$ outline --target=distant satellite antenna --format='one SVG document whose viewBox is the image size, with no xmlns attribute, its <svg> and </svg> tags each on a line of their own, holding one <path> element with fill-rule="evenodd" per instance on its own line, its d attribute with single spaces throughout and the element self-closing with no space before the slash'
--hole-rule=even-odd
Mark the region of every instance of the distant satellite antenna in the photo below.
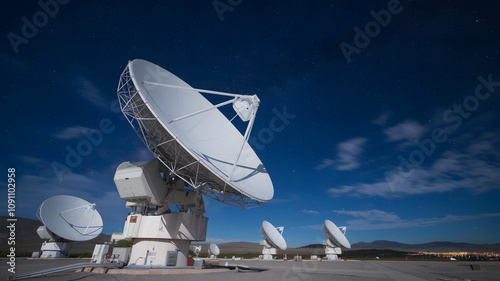
<svg viewBox="0 0 500 281">
<path fill-rule="evenodd" d="M 43 243 L 41 249 L 43 252 L 40 258 L 66 258 L 72 245 L 71 241 L 85 241 L 90 240 L 96 237 L 101 233 L 103 226 L 102 218 L 95 208 L 96 204 L 92 204 L 83 199 L 77 197 L 65 195 L 60 195 L 51 197 L 44 201 L 38 209 L 37 216 L 44 225 L 39 227 L 37 231 L 40 238 L 50 240 Z"/>
<path fill-rule="evenodd" d="M 200 252 L 201 252 L 202 248 L 202 247 L 201 245 L 197 245 L 199 246 L 195 246 L 193 249 L 194 254 L 195 252 L 196 257 L 198 257 Z"/>
<path fill-rule="evenodd" d="M 206 240 L 207 218 L 203 216 L 205 209 L 202 194 L 223 203 L 244 208 L 256 207 L 272 199 L 274 194 L 272 182 L 264 166 L 248 142 L 260 101 L 256 95 L 251 96 L 195 89 L 170 72 L 152 63 L 137 59 L 128 63 L 120 78 L 117 91 L 121 109 L 128 121 L 149 150 L 155 155 L 156 159 L 136 163 L 126 162 L 121 164 L 116 171 L 114 180 L 121 198 L 127 201 L 126 206 L 132 208 L 133 212 L 127 218 L 123 233 L 114 235 L 112 239 L 140 239 L 133 247 L 129 264 L 139 265 L 139 261 L 145 265 L 161 266 L 165 265 L 186 266 L 190 242 Z M 217 109 L 222 106 L 231 104 L 237 116 L 248 124 L 244 135 Z M 229 97 L 228 101 L 214 105 L 199 93 Z M 158 235 L 156 229 L 163 229 Z M 145 253 L 151 253 L 146 258 Z"/>
<path fill-rule="evenodd" d="M 352 248 L 349 242 L 345 236 L 346 230 L 345 226 L 338 228 L 333 222 L 329 220 L 325 220 L 323 228 L 323 232 L 327 238 L 323 240 L 323 245 L 325 245 L 325 253 L 328 260 L 338 260 L 338 255 L 342 253 L 341 247 Z"/>
<path fill-rule="evenodd" d="M 215 258 L 220 254 L 220 250 L 218 246 L 216 244 L 212 243 L 211 243 L 208 250 L 208 255 L 209 253 L 210 258 Z"/>
<path fill-rule="evenodd" d="M 265 238 L 259 242 L 263 247 L 262 253 L 265 260 L 269 260 L 273 259 L 273 255 L 277 254 L 277 248 L 282 250 L 286 250 L 287 246 L 285 241 L 282 235 L 285 227 L 279 227 L 275 228 L 272 224 L 265 220 L 264 220 L 260 229 L 260 234 Z"/>
</svg>

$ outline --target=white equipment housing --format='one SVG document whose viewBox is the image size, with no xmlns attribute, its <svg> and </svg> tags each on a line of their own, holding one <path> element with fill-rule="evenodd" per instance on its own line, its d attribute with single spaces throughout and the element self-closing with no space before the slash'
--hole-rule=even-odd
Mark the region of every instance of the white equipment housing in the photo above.
<svg viewBox="0 0 500 281">
<path fill-rule="evenodd" d="M 129 261 L 131 252 L 131 248 L 129 247 L 114 247 L 110 258 L 110 262 L 113 263 L 124 262 L 122 263 L 127 264 Z"/>
<path fill-rule="evenodd" d="M 164 176 L 168 173 L 156 158 L 151 160 L 134 163 L 126 162 L 120 165 L 115 174 L 115 183 L 122 199 L 127 200 L 127 206 L 134 210 L 127 218 L 122 233 L 116 233 L 112 234 L 112 240 L 133 240 L 133 244 L 128 265 L 153 267 L 172 266 L 186 266 L 189 253 L 189 248 L 191 241 L 205 241 L 206 235 L 208 218 L 204 217 L 204 205 L 201 193 L 185 189 L 181 180 L 171 181 L 171 176 Z M 172 212 L 171 208 L 176 207 L 180 208 L 178 212 Z"/>
<path fill-rule="evenodd" d="M 274 255 L 278 254 L 277 253 L 277 249 L 272 246 L 264 240 L 260 240 L 260 245 L 263 246 L 262 255 L 262 259 L 267 260 L 272 260 Z"/>
<path fill-rule="evenodd" d="M 167 190 L 164 186 L 164 182 L 159 172 L 159 166 L 160 162 L 158 160 L 154 161 L 147 161 L 137 162 L 133 164 L 129 162 L 125 162 L 119 165 L 114 176 L 114 180 L 121 198 L 129 202 L 145 203 L 157 206 L 162 205 L 162 202 L 166 195 Z"/>
<path fill-rule="evenodd" d="M 37 233 L 41 239 L 55 239 L 55 235 L 49 230 L 48 229 L 44 224 L 43 226 L 39 226 L 37 229 Z"/>
<path fill-rule="evenodd" d="M 93 255 L 92 254 L 91 262 L 100 264 L 103 263 L 104 263 L 106 254 L 108 253 L 110 245 L 108 244 L 96 244 L 94 248 Z"/>
<path fill-rule="evenodd" d="M 67 258 L 70 250 L 72 246 L 72 242 L 49 242 L 45 241 L 42 245 L 41 248 L 42 254 L 39 258 Z"/>
<path fill-rule="evenodd" d="M 323 239 L 323 244 L 325 247 L 325 252 L 327 260 L 338 260 L 338 255 L 342 253 L 341 248 L 337 246 L 332 244 L 332 242 L 328 239 Z"/>
</svg>

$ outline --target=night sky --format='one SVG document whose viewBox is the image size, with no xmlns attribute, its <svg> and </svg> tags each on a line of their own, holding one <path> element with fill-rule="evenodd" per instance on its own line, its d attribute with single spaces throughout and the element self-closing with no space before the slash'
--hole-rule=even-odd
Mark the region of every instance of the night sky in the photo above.
<svg viewBox="0 0 500 281">
<path fill-rule="evenodd" d="M 260 1 L 239 0 L 193 1 L 44 1 L 46 10 L 35 1 L 7 1 L 2 6 L 1 77 L 2 84 L 1 169 L 16 168 L 16 216 L 35 219 L 38 206 L 48 197 L 61 194 L 74 195 L 95 203 L 104 220 L 104 234 L 121 231 L 128 211 L 113 182 L 115 169 L 121 162 L 145 160 L 153 157 L 124 118 L 117 103 L 116 90 L 120 75 L 129 60 L 141 58 L 162 66 L 196 88 L 252 95 L 257 94 L 261 101 L 250 142 L 266 167 L 274 184 L 274 200 L 252 209 L 239 209 L 205 198 L 206 214 L 209 219 L 207 242 L 260 241 L 259 228 L 263 220 L 285 227 L 283 235 L 291 248 L 320 242 L 324 237 L 319 228 L 327 218 L 339 226 L 347 226 L 347 237 L 351 243 L 390 240 L 406 243 L 441 241 L 497 243 L 500 229 L 500 116 L 499 111 L 500 97 L 500 4 L 494 1 Z M 1 181 L 3 214 L 7 215 L 7 173 Z M 88 137 L 100 134 L 103 138 L 90 142 Z M 277 117 L 279 128 L 271 124 Z"/>
</svg>

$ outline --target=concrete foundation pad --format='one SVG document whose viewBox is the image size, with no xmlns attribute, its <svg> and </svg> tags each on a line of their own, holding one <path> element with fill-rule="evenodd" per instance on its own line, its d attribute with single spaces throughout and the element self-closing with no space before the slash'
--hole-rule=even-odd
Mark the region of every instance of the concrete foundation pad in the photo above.
<svg viewBox="0 0 500 281">
<path fill-rule="evenodd" d="M 185 274 L 197 274 L 218 273 L 230 271 L 230 269 L 224 268 L 218 268 L 214 269 L 109 269 L 106 274 L 113 274 L 136 275 L 164 275 Z M 93 271 L 93 273 L 98 273 L 100 272 Z"/>
</svg>

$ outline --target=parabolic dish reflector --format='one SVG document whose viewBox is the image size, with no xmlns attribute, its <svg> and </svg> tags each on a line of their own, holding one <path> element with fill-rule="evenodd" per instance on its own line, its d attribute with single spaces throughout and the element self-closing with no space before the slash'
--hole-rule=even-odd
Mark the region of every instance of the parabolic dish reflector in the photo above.
<svg viewBox="0 0 500 281">
<path fill-rule="evenodd" d="M 60 195 L 51 197 L 44 201 L 40 206 L 38 210 L 37 215 L 41 222 L 53 233 L 65 239 L 73 241 L 84 241 L 92 239 L 96 237 L 101 233 L 103 226 L 102 218 L 95 208 L 95 204 L 92 204 L 83 199 L 77 197 L 65 195 Z"/>
<path fill-rule="evenodd" d="M 117 91 L 122 112 L 148 148 L 169 170 L 195 189 L 201 188 L 204 194 L 221 202 L 245 208 L 256 206 L 273 199 L 274 191 L 271 180 L 261 161 L 240 132 L 234 126 L 217 108 L 205 110 L 215 106 L 195 89 L 170 72 L 148 61 L 137 59 L 128 63 L 121 76 Z M 251 109 L 242 105 L 251 105 L 251 97 L 237 100 L 233 105 L 244 112 L 237 112 L 244 121 Z"/>
<path fill-rule="evenodd" d="M 200 253 L 202 248 L 201 245 L 200 246 L 196 246 L 193 248 L 193 252 L 198 255 Z"/>
<path fill-rule="evenodd" d="M 287 247 L 286 242 L 283 237 L 273 225 L 269 222 L 265 220 L 264 220 L 261 227 L 261 232 L 267 242 L 274 247 L 280 248 L 282 250 L 286 250 Z"/>
<path fill-rule="evenodd" d="M 345 236 L 340 230 L 333 222 L 329 220 L 325 220 L 324 226 L 325 234 L 331 241 L 334 244 L 338 246 L 342 246 L 346 248 L 351 248 L 351 246 L 349 242 Z"/>
<path fill-rule="evenodd" d="M 218 246 L 216 244 L 212 243 L 211 243 L 209 248 L 212 254 L 216 256 L 220 254 L 220 250 Z"/>
</svg>

